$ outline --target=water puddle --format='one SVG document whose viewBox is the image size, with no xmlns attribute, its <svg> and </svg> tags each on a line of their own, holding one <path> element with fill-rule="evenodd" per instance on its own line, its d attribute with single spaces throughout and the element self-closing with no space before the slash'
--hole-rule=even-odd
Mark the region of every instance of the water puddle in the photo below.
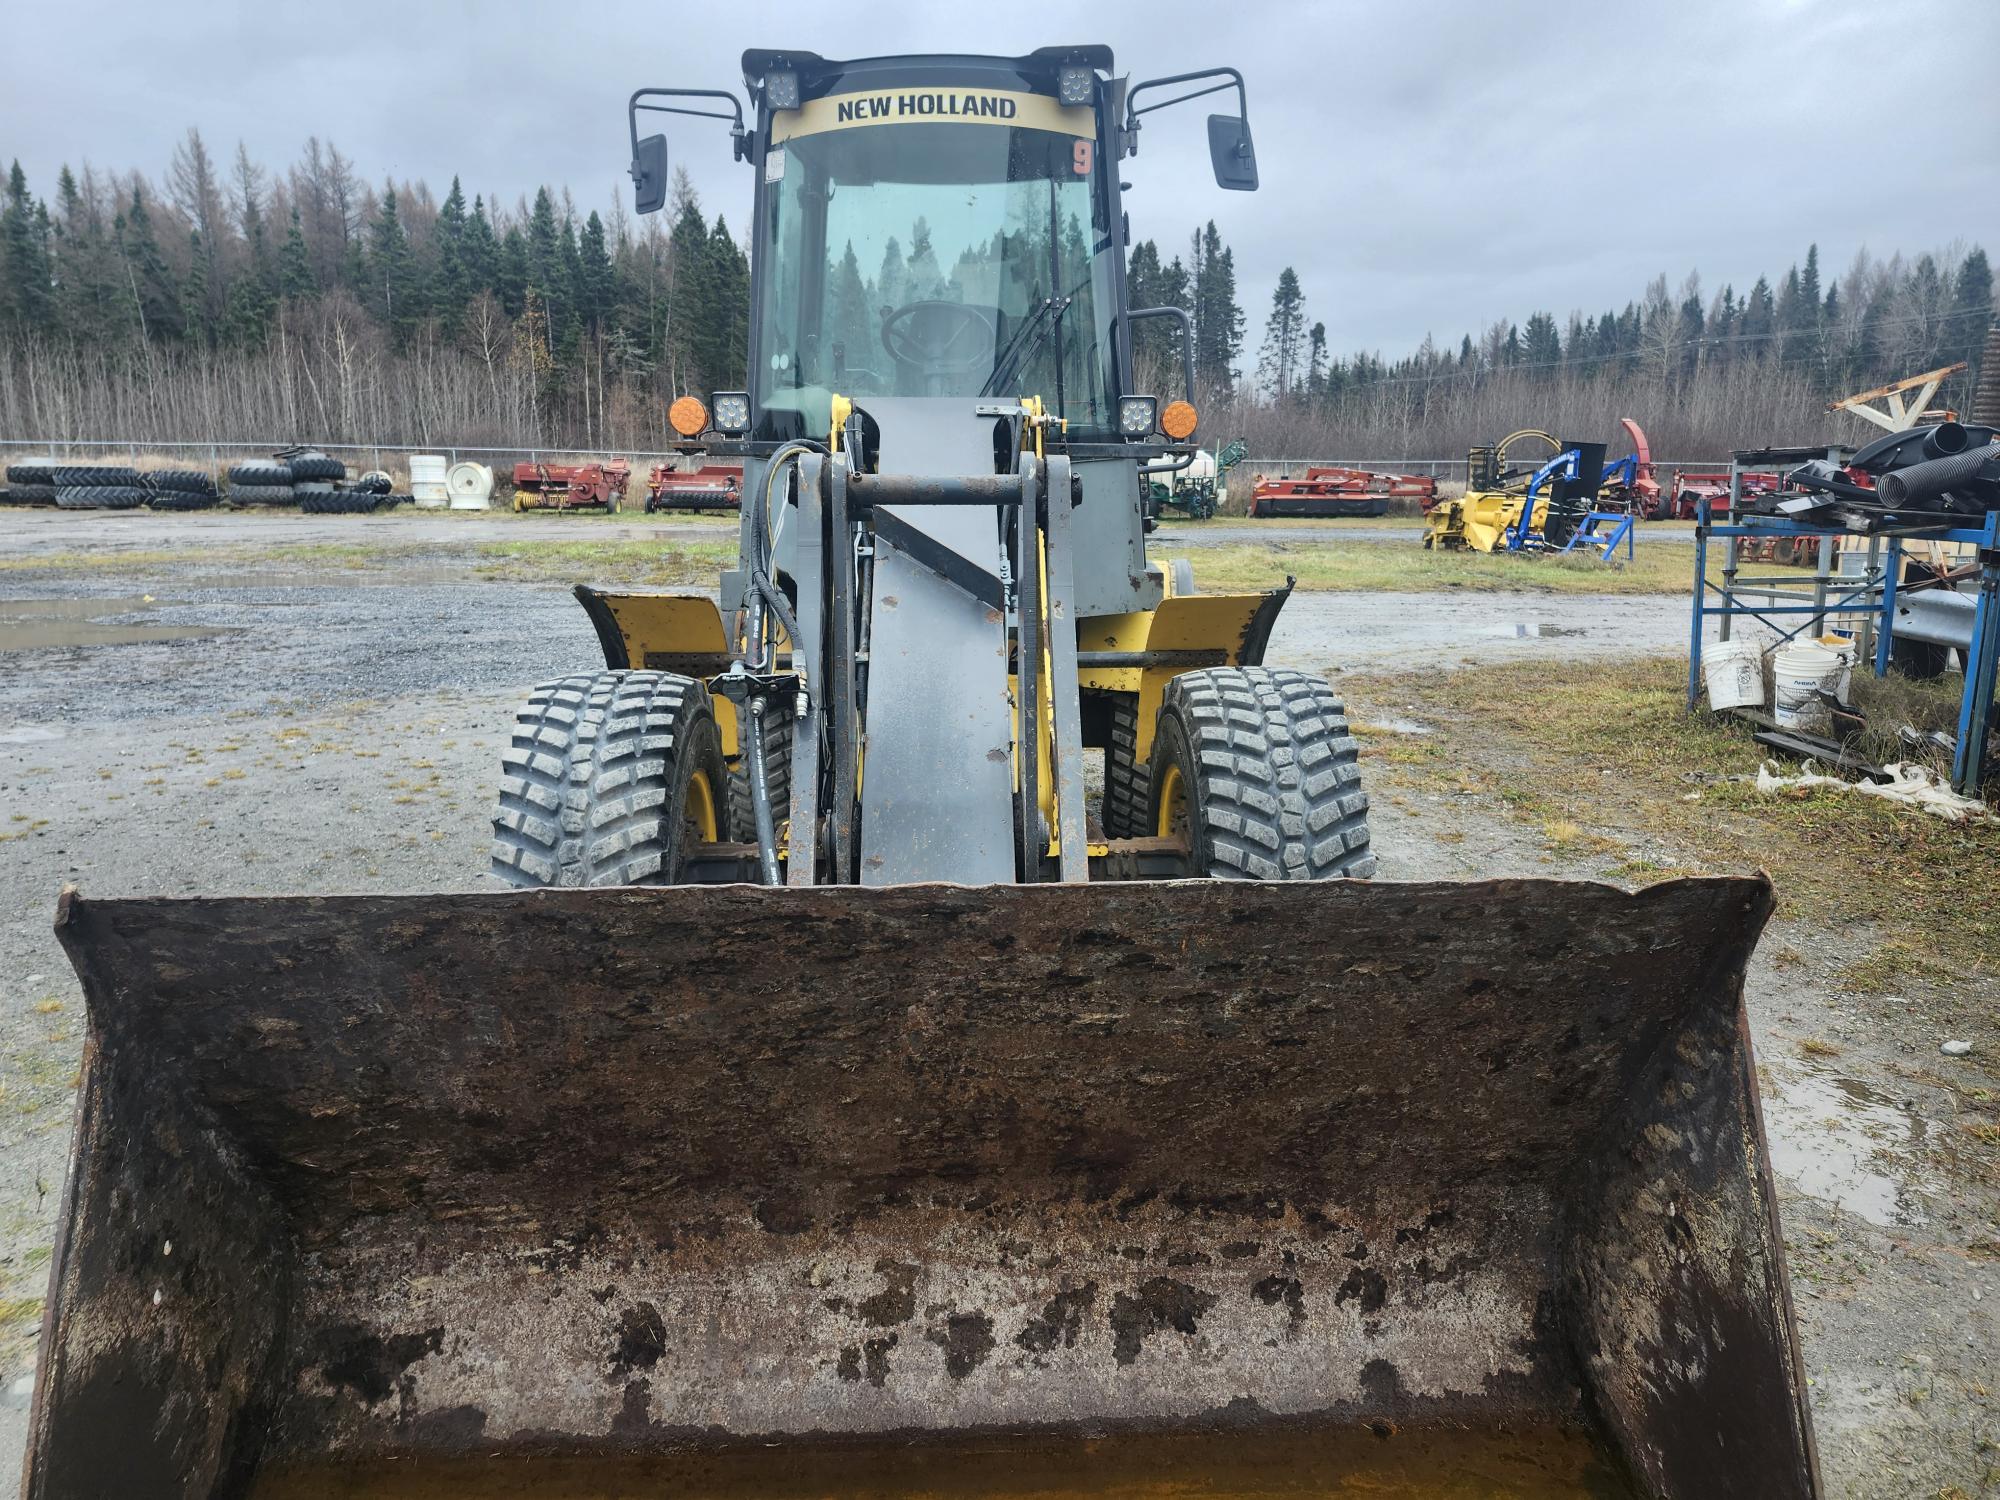
<svg viewBox="0 0 2000 1500">
<path fill-rule="evenodd" d="M 132 644 L 145 644 L 211 637 L 238 633 L 226 627 L 170 625 L 150 621 L 117 623 L 115 617 L 149 614 L 154 608 L 173 602 L 142 595 L 125 597 L 0 600 L 0 652 Z"/>
<path fill-rule="evenodd" d="M 59 740 L 65 737 L 65 731 L 54 727 L 29 724 L 21 724 L 0 730 L 0 745 L 24 745 Z"/>
<path fill-rule="evenodd" d="M 1908 1158 L 1924 1139 L 1925 1125 L 1921 1117 L 1856 1080 L 1803 1067 L 1773 1066 L 1766 1070 L 1773 1086 L 1763 1094 L 1763 1112 L 1774 1171 L 1799 1190 L 1881 1227 L 1918 1225 L 1927 1221 L 1913 1201 L 1915 1193 L 1939 1191 L 1942 1185 Z"/>
<path fill-rule="evenodd" d="M 1510 639 L 1532 639 L 1580 636 L 1588 633 L 1584 627 L 1568 627 L 1546 622 L 1512 622 L 1485 628 L 1481 634 Z"/>
</svg>

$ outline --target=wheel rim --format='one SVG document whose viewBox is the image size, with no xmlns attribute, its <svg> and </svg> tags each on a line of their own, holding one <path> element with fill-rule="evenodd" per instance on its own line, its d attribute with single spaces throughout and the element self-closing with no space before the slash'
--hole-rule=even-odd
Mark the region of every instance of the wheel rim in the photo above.
<svg viewBox="0 0 2000 1500">
<path fill-rule="evenodd" d="M 689 828 L 700 842 L 713 843 L 720 841 L 716 802 L 707 772 L 698 770 L 691 779 L 686 805 L 685 819 Z"/>
<path fill-rule="evenodd" d="M 1156 820 L 1156 836 L 1169 837 L 1183 830 L 1186 824 L 1185 784 L 1181 768 L 1175 764 L 1169 764 L 1164 768 Z"/>
</svg>

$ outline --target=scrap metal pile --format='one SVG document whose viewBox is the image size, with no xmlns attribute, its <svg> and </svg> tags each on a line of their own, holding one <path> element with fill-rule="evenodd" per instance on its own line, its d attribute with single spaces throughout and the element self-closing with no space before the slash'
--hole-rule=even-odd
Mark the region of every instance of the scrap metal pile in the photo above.
<svg viewBox="0 0 2000 1500">
<path fill-rule="evenodd" d="M 1744 497 L 1746 511 L 1865 533 L 1902 527 L 1950 525 L 1954 518 L 1979 517 L 2000 507 L 2000 427 L 1945 421 L 1888 434 L 1858 451 L 1844 465 L 1825 458 L 1811 460 L 1786 474 L 1787 490 Z"/>
</svg>

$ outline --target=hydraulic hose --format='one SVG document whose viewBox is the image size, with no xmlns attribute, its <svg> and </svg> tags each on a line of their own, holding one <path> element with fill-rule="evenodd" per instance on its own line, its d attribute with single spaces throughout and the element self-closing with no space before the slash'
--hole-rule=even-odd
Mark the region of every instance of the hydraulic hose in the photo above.
<svg viewBox="0 0 2000 1500">
<path fill-rule="evenodd" d="M 781 883 L 774 816 L 771 803 L 764 733 L 764 722 L 767 706 L 763 696 L 753 696 L 748 703 L 749 719 L 746 749 L 749 775 L 749 784 L 758 851 L 760 883 L 770 887 Z"/>
<path fill-rule="evenodd" d="M 796 647 L 801 635 L 789 601 L 770 578 L 768 553 L 769 512 L 780 473 L 805 453 L 827 451 L 819 444 L 801 441 L 784 444 L 771 458 L 761 500 L 751 506 L 748 554 L 744 559 L 751 586 L 746 605 L 745 651 L 754 656 L 754 669 L 762 674 L 775 667 L 775 643 L 766 638 L 766 608 L 795 646 L 793 659 L 802 697 L 808 689 L 808 665 Z M 767 704 L 763 694 L 752 691 L 747 701 L 745 753 L 761 884 L 774 886 L 781 883 L 775 815 L 772 809 L 764 732 Z M 739 667 L 751 664 L 739 658 Z"/>
</svg>

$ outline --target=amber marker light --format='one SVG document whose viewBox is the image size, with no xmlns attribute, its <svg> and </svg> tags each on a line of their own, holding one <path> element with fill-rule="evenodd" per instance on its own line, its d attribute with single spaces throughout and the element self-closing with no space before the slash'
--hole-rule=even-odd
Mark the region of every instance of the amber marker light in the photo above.
<svg viewBox="0 0 2000 1500">
<path fill-rule="evenodd" d="M 707 410 L 702 401 L 690 394 L 676 399 L 671 405 L 668 413 L 670 425 L 684 438 L 694 438 L 707 429 L 709 419 Z"/>
</svg>

